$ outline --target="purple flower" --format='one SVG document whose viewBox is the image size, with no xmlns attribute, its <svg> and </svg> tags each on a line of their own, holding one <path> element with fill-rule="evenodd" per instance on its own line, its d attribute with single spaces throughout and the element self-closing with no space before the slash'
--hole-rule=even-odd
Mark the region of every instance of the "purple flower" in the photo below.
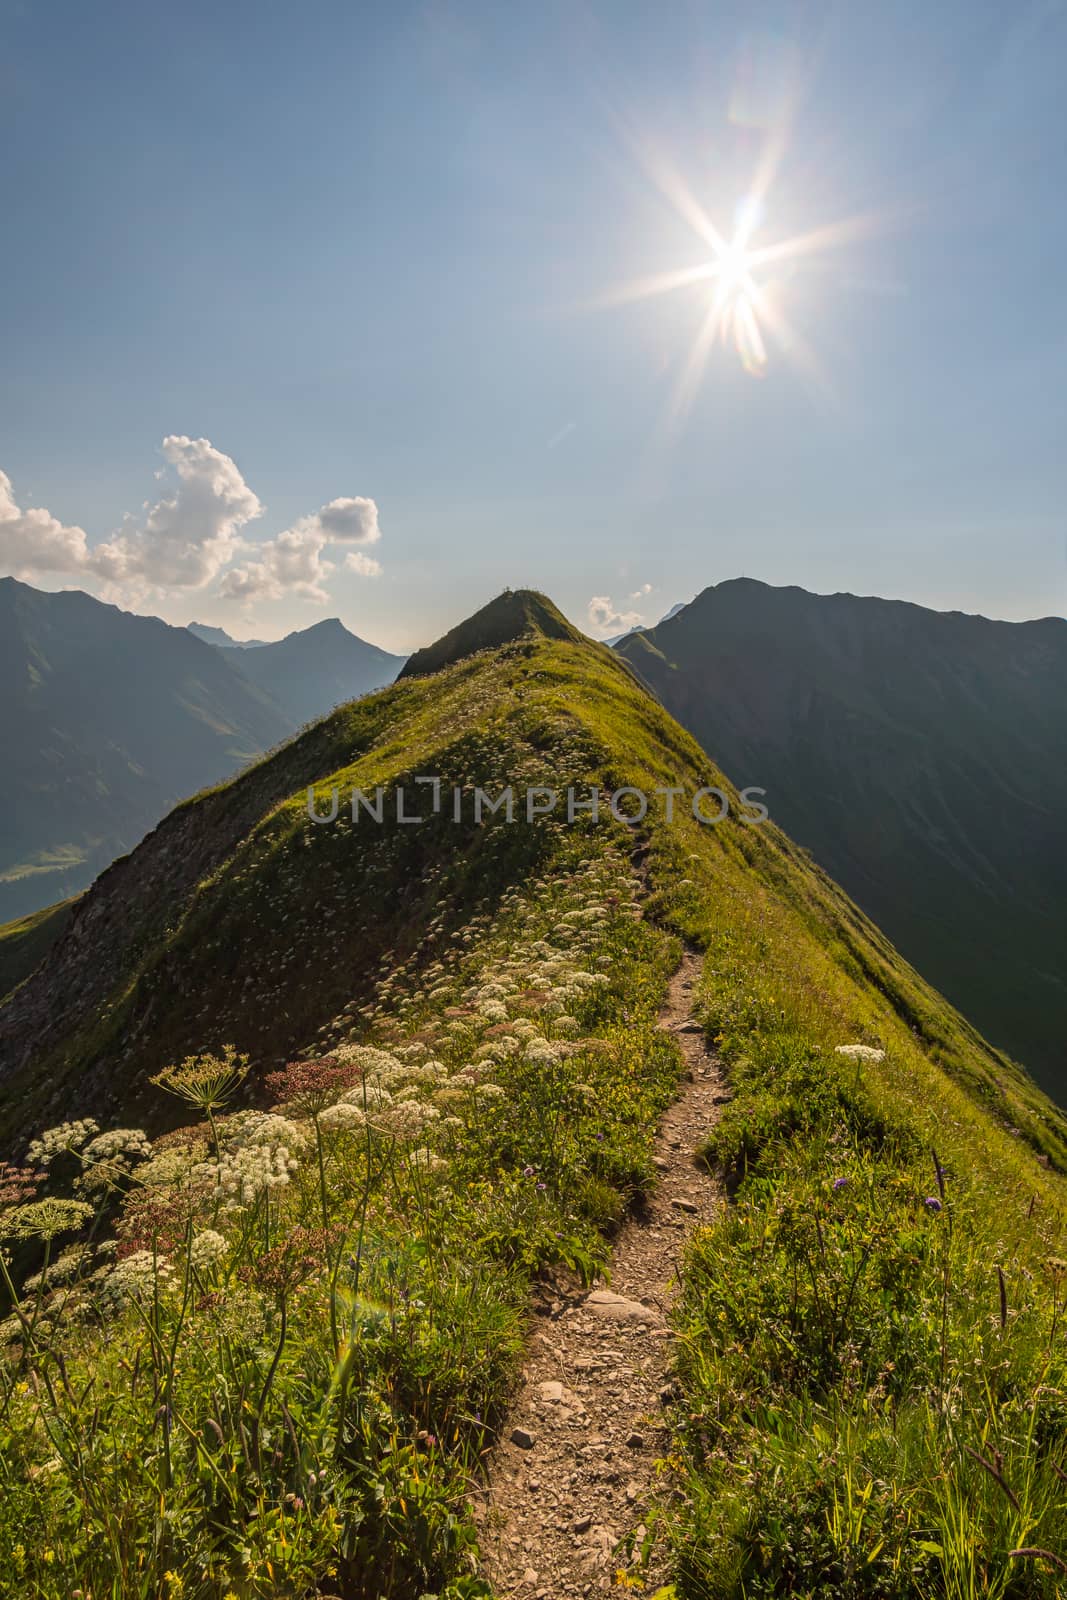
<svg viewBox="0 0 1067 1600">
<path fill-rule="evenodd" d="M 536 1169 L 532 1166 L 528 1165 L 523 1169 L 523 1176 L 529 1178 L 535 1176 Z"/>
<path fill-rule="evenodd" d="M 538 1182 L 536 1186 L 537 1190 L 543 1192 L 547 1190 L 547 1184 L 543 1182 Z"/>
<path fill-rule="evenodd" d="M 841 1176 L 836 1179 L 833 1184 L 833 1190 L 839 1190 L 847 1186 L 849 1181 L 847 1177 Z"/>
<path fill-rule="evenodd" d="M 924 1199 L 924 1203 L 932 1212 L 940 1212 L 942 1209 L 942 1204 L 939 1198 L 935 1196 L 929 1196 Z"/>
</svg>

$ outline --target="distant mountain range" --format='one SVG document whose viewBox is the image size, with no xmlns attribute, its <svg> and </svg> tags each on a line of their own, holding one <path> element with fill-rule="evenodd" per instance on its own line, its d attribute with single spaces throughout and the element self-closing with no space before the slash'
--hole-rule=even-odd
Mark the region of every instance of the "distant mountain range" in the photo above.
<svg viewBox="0 0 1067 1600">
<path fill-rule="evenodd" d="M 215 648 L 192 631 L 104 604 L 81 592 L 44 593 L 13 579 L 0 579 L 0 745 L 4 752 L 4 780 L 0 833 L 0 923 L 80 892 L 117 856 L 129 850 L 179 801 L 221 780 L 336 704 L 391 681 L 402 660 L 359 640 L 334 620 L 257 649 Z"/>
<path fill-rule="evenodd" d="M 1057 618 L 1015 624 L 848 594 L 822 596 L 741 579 L 708 588 L 670 620 L 621 640 L 616 648 L 734 782 L 764 786 L 771 817 L 814 856 L 882 927 L 910 960 L 987 1034 L 1062 1097 L 1067 1071 L 1063 1023 L 1067 985 L 1067 623 Z"/>
<path fill-rule="evenodd" d="M 223 649 L 223 655 L 275 702 L 296 727 L 322 716 L 337 705 L 392 682 L 407 658 L 387 652 L 350 633 L 337 618 L 330 618 L 273 643 L 234 645 Z"/>
<path fill-rule="evenodd" d="M 239 641 L 233 638 L 227 631 L 220 627 L 191 621 L 187 630 L 203 641 L 218 647 L 248 649 L 263 647 L 268 641 L 255 639 Z"/>
</svg>

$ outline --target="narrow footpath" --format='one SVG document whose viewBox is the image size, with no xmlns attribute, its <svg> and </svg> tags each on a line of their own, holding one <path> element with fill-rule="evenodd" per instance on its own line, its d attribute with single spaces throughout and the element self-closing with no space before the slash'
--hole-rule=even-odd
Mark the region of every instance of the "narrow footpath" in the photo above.
<svg viewBox="0 0 1067 1600">
<path fill-rule="evenodd" d="M 613 1246 L 609 1286 L 558 1288 L 536 1304 L 520 1387 L 491 1462 L 485 1499 L 478 1509 L 485 1576 L 501 1599 L 562 1600 L 619 1593 L 614 1574 L 629 1565 L 627 1542 L 639 1547 L 646 1533 L 645 1515 L 657 1483 L 654 1465 L 669 1448 L 665 1409 L 671 1402 L 669 1311 L 675 1293 L 682 1252 L 690 1231 L 712 1221 L 723 1202 L 721 1190 L 694 1156 L 726 1097 L 721 1070 L 691 1013 L 701 962 L 697 952 L 687 951 L 672 981 L 658 1025 L 675 1034 L 686 1061 L 679 1094 L 662 1119 L 654 1148 L 660 1183 L 645 1212 L 622 1227 Z M 665 1581 L 654 1553 L 649 1580 Z"/>
</svg>

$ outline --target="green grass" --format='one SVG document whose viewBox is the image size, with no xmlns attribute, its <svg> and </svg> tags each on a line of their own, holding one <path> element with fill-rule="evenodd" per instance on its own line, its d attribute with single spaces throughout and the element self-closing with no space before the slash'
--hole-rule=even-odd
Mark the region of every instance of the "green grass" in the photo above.
<svg viewBox="0 0 1067 1600">
<path fill-rule="evenodd" d="M 718 1225 L 699 1234 L 689 1251 L 678 1327 L 683 1403 L 676 1420 L 675 1465 L 684 1485 L 684 1508 L 674 1510 L 679 1596 L 952 1597 L 1056 1595 L 1063 1578 L 1054 1558 L 1067 1559 L 1067 1382 L 1063 1346 L 1063 1183 L 1044 1163 L 1063 1158 L 1059 1119 L 1014 1077 L 993 1093 L 985 1058 L 962 1021 L 885 952 L 877 969 L 854 959 L 857 923 L 844 945 L 814 898 L 805 906 L 744 883 L 698 848 L 695 858 L 664 862 L 664 884 L 691 879 L 673 924 L 708 950 L 699 1006 L 726 1060 L 733 1096 L 705 1151 L 733 1196 Z M 883 1057 L 853 1061 L 835 1048 L 857 1042 Z"/>
<path fill-rule="evenodd" d="M 52 945 L 66 929 L 77 898 L 61 902 L 0 926 L 0 1001 L 34 970 Z"/>
<path fill-rule="evenodd" d="M 256 1144 L 248 1115 L 211 1110 L 212 1122 L 163 1141 L 149 1161 L 132 1138 L 108 1154 L 71 1127 L 51 1139 L 50 1193 L 89 1200 L 80 1234 L 67 1227 L 50 1287 L 39 1205 L 12 1206 L 3 1219 L 9 1248 L 38 1249 L 19 1309 L 0 1330 L 12 1345 L 3 1390 L 0 1460 L 9 1489 L 0 1512 L 0 1573 L 24 1592 L 66 1598 L 78 1586 L 95 1595 L 232 1594 L 463 1595 L 485 1592 L 472 1575 L 475 1536 L 465 1492 L 503 1410 L 519 1351 L 528 1283 L 543 1266 L 562 1262 L 588 1280 L 607 1257 L 607 1231 L 652 1182 L 649 1130 L 674 1091 L 679 1059 L 654 1019 L 678 943 L 632 917 L 636 883 L 624 856 L 599 849 L 589 863 L 580 838 L 560 833 L 555 875 L 526 892 L 514 891 L 451 940 L 432 973 L 415 960 L 388 969 L 360 1035 L 377 1055 L 295 1065 L 267 1086 L 281 1117 Z M 383 1085 L 394 1102 L 375 1105 Z"/>
<path fill-rule="evenodd" d="M 94 1085 L 111 1085 L 119 1119 L 161 1135 L 146 1163 L 140 1135 L 101 1146 L 74 1130 L 38 1192 L 93 1213 L 27 1210 L 18 1175 L 7 1175 L 8 1359 L 2 1373 L 0 1575 L 18 1593 L 104 1596 L 457 1596 L 482 1594 L 467 1498 L 510 1393 L 531 1279 L 555 1263 L 589 1277 L 608 1259 L 612 1229 L 655 1179 L 650 1138 L 680 1064 L 654 1019 L 683 938 L 707 951 L 699 1010 L 725 1057 L 734 1096 L 707 1147 L 731 1194 L 720 1221 L 693 1240 L 680 1303 L 673 1484 L 656 1525 L 674 1538 L 679 1596 L 1053 1595 L 1053 1564 L 1018 1547 L 1066 1552 L 1060 1264 L 1067 1139 L 1063 1115 L 912 971 L 842 893 L 774 828 L 650 818 L 634 833 L 611 821 L 316 827 L 306 816 L 306 786 L 372 789 L 427 772 L 464 785 L 685 785 L 721 782 L 693 742 L 603 649 L 535 634 L 348 706 L 236 781 L 188 802 L 103 885 L 124 907 L 123 937 L 99 944 L 82 1015 L 43 1038 L 8 1112 L 25 1117 L 57 1083 L 80 1114 L 95 1114 Z M 200 1115 L 150 1081 L 165 1065 L 232 1043 L 251 1056 L 249 1075 L 216 1106 L 200 1073 Z M 47 1010 L 49 972 L 40 971 L 8 1004 Z M 835 1053 L 844 1042 L 884 1054 L 859 1064 Z M 636 842 L 649 846 L 646 887 L 629 862 Z M 286 1124 L 251 1121 L 250 1107 L 276 1110 Z"/>
</svg>

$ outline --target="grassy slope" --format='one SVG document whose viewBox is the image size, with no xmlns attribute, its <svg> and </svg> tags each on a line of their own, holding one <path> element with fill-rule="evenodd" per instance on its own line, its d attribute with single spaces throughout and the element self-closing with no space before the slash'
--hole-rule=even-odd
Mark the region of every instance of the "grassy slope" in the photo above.
<svg viewBox="0 0 1067 1600">
<path fill-rule="evenodd" d="M 66 900 L 0 927 L 0 1001 L 4 998 L 34 970 L 52 945 L 61 935 L 69 923 L 76 900 Z"/>
<path fill-rule="evenodd" d="M 706 1152 L 733 1196 L 720 1226 L 697 1239 L 686 1265 L 678 1364 L 686 1400 L 677 1417 L 675 1465 L 685 1484 L 684 1505 L 676 1514 L 681 1596 L 793 1595 L 817 1597 L 1056 1594 L 1053 1562 L 1008 1555 L 1021 1546 L 1067 1551 L 1067 1500 L 1063 1488 L 1066 1383 L 1060 1331 L 1064 1182 L 1025 1146 L 1015 1121 L 1006 1129 L 974 1111 L 989 1096 L 984 1070 L 974 1071 L 967 1026 L 883 950 L 880 973 L 869 963 L 869 934 L 827 918 L 835 894 L 760 885 L 741 860 L 669 839 L 653 866 L 667 923 L 707 950 L 700 1014 L 725 1055 L 734 1097 Z M 883 1050 L 885 1059 L 854 1062 L 835 1053 L 846 1042 Z M 1006 1490 L 970 1452 L 1003 1469 Z"/>
<path fill-rule="evenodd" d="M 585 1045 L 554 1075 L 504 1063 L 499 1128 L 468 1114 L 437 1205 L 402 1173 L 372 1197 L 378 1301 L 391 1303 L 396 1271 L 422 1308 L 399 1340 L 372 1341 L 358 1318 L 335 1346 L 329 1337 L 330 1271 L 308 1269 L 298 1319 L 261 1417 L 284 1462 L 271 1473 L 224 1426 L 227 1538 L 207 1561 L 201 1489 L 215 1458 L 202 1421 L 267 1381 L 278 1306 L 259 1346 L 241 1350 L 241 1380 L 214 1372 L 207 1322 L 177 1377 L 188 1428 L 162 1493 L 173 1514 L 172 1548 L 151 1543 L 148 1507 L 161 1492 L 148 1401 L 130 1392 L 117 1421 L 131 1459 L 107 1481 L 128 1507 L 117 1556 L 101 1534 L 112 1500 L 91 1509 L 85 1539 L 70 1532 L 81 1485 L 62 1503 L 40 1484 L 20 1497 L 6 1524 L 8 1570 L 27 1527 L 46 1526 L 65 1557 L 50 1588 L 39 1565 L 19 1572 L 47 1595 L 140 1554 L 147 1596 L 164 1559 L 213 1596 L 235 1583 L 236 1544 L 252 1553 L 238 1593 L 270 1593 L 282 1503 L 308 1450 L 331 1438 L 330 1488 L 285 1528 L 288 1593 L 332 1565 L 345 1594 L 362 1594 L 346 1551 L 360 1546 L 391 1573 L 381 1592 L 400 1596 L 463 1580 L 470 1536 L 455 1500 L 504 1394 L 525 1281 L 546 1260 L 596 1261 L 598 1230 L 649 1181 L 647 1127 L 675 1069 L 650 1029 L 674 951 L 671 930 L 708 948 L 702 1003 L 729 1061 L 737 1097 L 711 1152 L 735 1185 L 739 1202 L 693 1251 L 683 1308 L 679 1586 L 689 1594 L 1047 1593 L 1040 1563 L 1006 1555 L 1014 1544 L 1067 1541 L 1048 1456 L 1062 1449 L 1060 1362 L 1049 1334 L 1059 1282 L 1042 1264 L 1061 1252 L 1063 1116 L 921 981 L 838 889 L 774 828 L 647 819 L 652 925 L 629 922 L 621 827 L 424 824 L 420 829 L 317 827 L 306 819 L 304 784 L 375 787 L 422 771 L 469 783 L 696 784 L 716 778 L 692 741 L 599 647 L 536 638 L 408 681 L 338 714 L 237 783 L 198 799 L 166 825 L 201 840 L 258 796 L 264 815 L 218 851 L 173 905 L 134 908 L 138 944 L 114 965 L 110 1016 L 52 1044 L 36 1070 L 119 1074 L 125 1097 L 158 1122 L 162 1102 L 143 1074 L 188 1049 L 237 1038 L 262 1066 L 293 1048 L 359 1037 L 387 1047 L 431 1041 L 453 1071 L 475 1058 L 490 1025 L 455 1007 L 457 974 L 483 987 L 513 957 L 530 962 L 534 933 L 568 954 L 561 925 L 586 863 L 613 876 L 616 909 L 581 955 L 613 975 L 604 998 L 575 1005 Z M 364 1248 L 358 1202 L 375 1169 L 369 1156 L 331 1156 L 326 1222 L 346 1228 L 336 1261 Z M 117 1395 L 135 1364 L 168 1350 L 131 1310 L 110 1335 Z M 337 1435 L 333 1370 L 360 1359 L 360 1438 Z M 557 1004 L 505 985 L 504 1012 L 553 1035 Z M 4 1451 L 10 1472 L 23 1475 L 41 1419 L 27 1399 Z M 963 1450 L 1003 1450 L 1024 1516 Z M 316 1188 L 295 1180 L 269 1230 L 315 1216 Z M 832 1046 L 858 1040 L 885 1051 L 883 1061 L 843 1066 Z M 255 1279 L 259 1222 L 226 1245 Z M 532 1219 L 525 1167 L 546 1175 L 545 1214 Z M 947 1172 L 945 1209 L 928 1208 L 935 1148 Z M 76 1331 L 68 1362 L 99 1361 L 95 1334 Z M 998 1319 L 996 1265 L 1007 1273 L 1007 1320 Z M 437 1274 L 445 1261 L 471 1264 L 472 1278 Z M 456 1337 L 473 1310 L 473 1345 Z M 558 1143 L 561 1107 L 574 1140 Z"/>
</svg>

